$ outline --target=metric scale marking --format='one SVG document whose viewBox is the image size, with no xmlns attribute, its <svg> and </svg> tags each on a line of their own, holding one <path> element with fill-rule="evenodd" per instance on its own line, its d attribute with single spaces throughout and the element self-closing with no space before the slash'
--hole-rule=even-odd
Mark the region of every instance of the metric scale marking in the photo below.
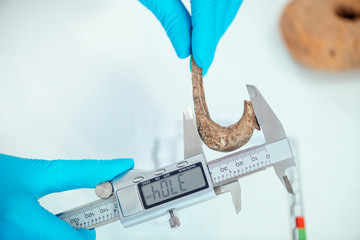
<svg viewBox="0 0 360 240">
<path fill-rule="evenodd" d="M 238 179 L 240 177 L 251 174 L 258 171 L 263 170 L 267 167 L 280 161 L 283 159 L 291 158 L 292 155 L 290 147 L 287 139 L 284 139 L 277 142 L 269 144 L 264 144 L 254 147 L 250 149 L 238 152 L 212 161 L 208 163 L 208 167 L 211 175 L 214 186 L 218 186 L 225 182 Z"/>
<path fill-rule="evenodd" d="M 77 229 L 82 228 L 90 229 L 110 223 L 115 221 L 119 219 L 119 211 L 115 196 L 112 196 L 106 199 L 101 199 L 91 203 L 82 206 L 62 213 L 57 215 L 57 216 L 65 221 Z"/>
<path fill-rule="evenodd" d="M 184 111 L 184 160 L 164 167 L 155 171 L 130 170 L 125 174 L 115 177 L 112 181 L 99 184 L 96 189 L 100 186 L 106 186 L 108 195 L 98 195 L 103 199 L 57 215 L 75 228 L 83 228 L 92 229 L 119 219 L 125 228 L 171 213 L 169 221 L 171 227 L 180 227 L 180 220 L 175 216 L 174 211 L 203 202 L 226 192 L 230 192 L 236 212 L 240 212 L 241 206 L 240 186 L 237 179 L 264 169 L 273 165 L 276 174 L 289 193 L 293 193 L 292 187 L 286 174 L 286 170 L 295 164 L 289 143 L 281 123 L 256 87 L 247 85 L 248 90 L 257 120 L 262 130 L 265 140 L 264 144 L 243 150 L 212 161 L 207 162 L 202 147 L 202 143 L 198 133 L 193 115 L 191 110 Z"/>
</svg>

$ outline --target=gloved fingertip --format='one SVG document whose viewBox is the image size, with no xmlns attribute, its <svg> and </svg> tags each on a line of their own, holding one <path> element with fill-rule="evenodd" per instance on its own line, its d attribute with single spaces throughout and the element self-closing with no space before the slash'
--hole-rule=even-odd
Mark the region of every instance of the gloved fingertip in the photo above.
<svg viewBox="0 0 360 240">
<path fill-rule="evenodd" d="M 134 168 L 134 166 L 135 164 L 133 159 L 129 158 L 125 161 L 127 161 L 129 165 L 128 164 L 129 168 L 130 169 Z"/>
<path fill-rule="evenodd" d="M 87 230 L 89 229 L 80 229 L 76 230 L 79 231 L 82 236 L 84 240 L 95 240 L 96 238 L 96 234 L 95 229 Z"/>
<path fill-rule="evenodd" d="M 134 167 L 134 160 L 130 158 L 116 158 L 118 159 L 106 160 L 81 160 L 77 161 L 65 160 L 50 161 L 52 166 L 47 169 L 46 174 L 42 174 L 43 182 L 45 182 L 42 194 L 45 194 L 55 192 L 60 192 L 72 189 L 83 188 L 92 188 L 101 182 L 113 179 L 114 177 L 127 171 Z"/>
<path fill-rule="evenodd" d="M 204 68 L 202 71 L 203 76 L 205 76 L 207 73 L 209 68 Z"/>
<path fill-rule="evenodd" d="M 121 158 L 117 159 L 114 159 L 114 161 L 119 162 L 124 169 L 128 170 L 133 168 L 134 166 L 134 160 L 130 158 Z"/>
<path fill-rule="evenodd" d="M 209 50 L 205 50 L 201 49 L 199 50 L 194 49 L 193 52 L 193 56 L 195 61 L 198 66 L 204 70 L 204 69 L 208 69 L 212 63 L 214 56 L 214 52 Z"/>
<path fill-rule="evenodd" d="M 174 36 L 176 37 L 171 37 L 172 44 L 178 57 L 181 59 L 187 58 L 191 53 L 190 39 L 190 35 L 189 37 L 183 36 Z"/>
<path fill-rule="evenodd" d="M 202 76 L 204 77 L 208 71 L 209 68 L 204 68 L 206 69 L 202 69 Z M 190 69 L 190 73 L 192 71 L 191 58 L 190 59 L 189 63 Z"/>
<path fill-rule="evenodd" d="M 176 51 L 177 56 L 181 59 L 184 59 L 190 56 L 190 49 L 189 51 L 185 51 L 181 50 L 182 51 Z"/>
<path fill-rule="evenodd" d="M 211 65 L 213 61 L 214 55 L 215 54 L 209 51 L 195 51 L 194 49 L 193 56 L 195 61 L 197 65 L 201 68 L 202 68 L 203 73 L 203 77 L 206 74 Z"/>
</svg>

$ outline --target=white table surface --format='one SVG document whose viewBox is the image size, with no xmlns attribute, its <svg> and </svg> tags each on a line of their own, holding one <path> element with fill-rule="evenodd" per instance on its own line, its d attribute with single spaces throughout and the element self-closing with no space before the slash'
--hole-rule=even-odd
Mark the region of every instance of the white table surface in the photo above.
<svg viewBox="0 0 360 240">
<path fill-rule="evenodd" d="M 155 140 L 160 141 L 160 163 L 167 163 L 182 157 L 181 133 L 182 110 L 192 104 L 189 59 L 179 60 L 160 24 L 152 14 L 135 0 L 21 1 L 0 0 L 0 152 L 23 157 L 51 159 L 64 159 L 134 157 L 137 168 L 151 169 L 151 153 Z M 358 150 L 360 146 L 360 72 L 336 73 L 317 72 L 306 68 L 294 61 L 287 51 L 279 33 L 278 25 L 280 14 L 287 1 L 246 0 L 232 25 L 219 44 L 214 62 L 204 81 L 208 104 L 212 117 L 220 123 L 227 124 L 237 121 L 243 110 L 242 101 L 248 97 L 245 84 L 256 85 L 278 115 L 290 137 L 295 140 L 302 180 L 304 206 L 308 239 L 360 239 L 359 217 L 360 211 L 360 155 Z M 199 237 L 206 239 L 218 239 L 224 236 L 228 239 L 291 239 L 287 194 L 271 169 L 239 180 L 242 187 L 242 211 L 237 217 L 232 208 L 230 196 L 226 195 L 200 205 L 183 210 L 179 214 L 182 226 L 175 231 L 168 228 L 167 217 L 127 229 L 118 222 L 97 229 L 98 239 L 179 239 Z M 48 195 L 41 200 L 41 205 L 56 213 L 96 199 L 92 190 L 77 190 L 64 193 Z M 219 155 L 205 148 L 208 158 Z"/>
</svg>

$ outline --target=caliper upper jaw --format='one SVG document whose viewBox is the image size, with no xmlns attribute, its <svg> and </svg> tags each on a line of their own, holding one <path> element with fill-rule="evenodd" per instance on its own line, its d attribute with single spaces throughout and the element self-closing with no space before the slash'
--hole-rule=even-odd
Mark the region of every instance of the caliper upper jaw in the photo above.
<svg viewBox="0 0 360 240">
<path fill-rule="evenodd" d="M 183 112 L 183 116 L 184 142 L 184 159 L 187 159 L 201 154 L 205 155 L 203 153 L 202 143 L 197 129 L 196 124 L 191 107 L 189 107 Z"/>
<path fill-rule="evenodd" d="M 247 89 L 252 103 L 256 118 L 262 130 L 264 136 L 267 143 L 270 143 L 278 141 L 287 137 L 285 133 L 284 129 L 280 121 L 275 114 L 260 92 L 255 86 L 251 85 L 247 85 Z"/>
<path fill-rule="evenodd" d="M 233 204 L 237 215 L 241 210 L 241 189 L 238 180 L 236 180 L 232 182 L 227 184 L 218 186 L 214 188 L 216 195 L 218 195 L 229 192 L 231 193 Z"/>
<path fill-rule="evenodd" d="M 285 131 L 280 121 L 275 114 L 260 92 L 255 86 L 251 85 L 247 85 L 247 89 L 254 109 L 255 115 L 265 137 L 266 143 L 271 143 L 282 140 L 287 138 Z M 293 194 L 293 190 L 288 177 L 286 174 L 286 169 L 292 167 L 296 166 L 294 159 L 291 158 L 277 163 L 276 162 L 273 166 L 276 173 L 282 183 L 285 187 L 289 193 Z"/>
</svg>

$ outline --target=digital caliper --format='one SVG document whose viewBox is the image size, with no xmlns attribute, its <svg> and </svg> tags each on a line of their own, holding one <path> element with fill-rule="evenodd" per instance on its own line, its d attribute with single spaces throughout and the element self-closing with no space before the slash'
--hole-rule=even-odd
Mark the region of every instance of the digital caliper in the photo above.
<svg viewBox="0 0 360 240">
<path fill-rule="evenodd" d="M 153 171 L 131 170 L 114 178 L 111 182 L 105 182 L 98 185 L 95 189 L 97 195 L 102 199 L 56 215 L 76 228 L 92 229 L 119 219 L 126 228 L 170 213 L 169 223 L 172 228 L 180 226 L 179 219 L 174 215 L 174 211 L 205 201 L 223 193 L 230 192 L 236 212 L 239 213 L 241 208 L 240 187 L 237 179 L 264 169 L 268 167 L 273 166 L 278 177 L 289 193 L 293 193 L 291 185 L 285 172 L 287 168 L 295 166 L 293 155 L 287 138 L 281 123 L 256 87 L 247 84 L 247 88 L 257 120 L 262 130 L 266 143 L 253 147 L 207 162 L 202 147 L 202 143 L 198 133 L 193 115 L 190 108 L 184 111 L 184 160 Z"/>
</svg>

